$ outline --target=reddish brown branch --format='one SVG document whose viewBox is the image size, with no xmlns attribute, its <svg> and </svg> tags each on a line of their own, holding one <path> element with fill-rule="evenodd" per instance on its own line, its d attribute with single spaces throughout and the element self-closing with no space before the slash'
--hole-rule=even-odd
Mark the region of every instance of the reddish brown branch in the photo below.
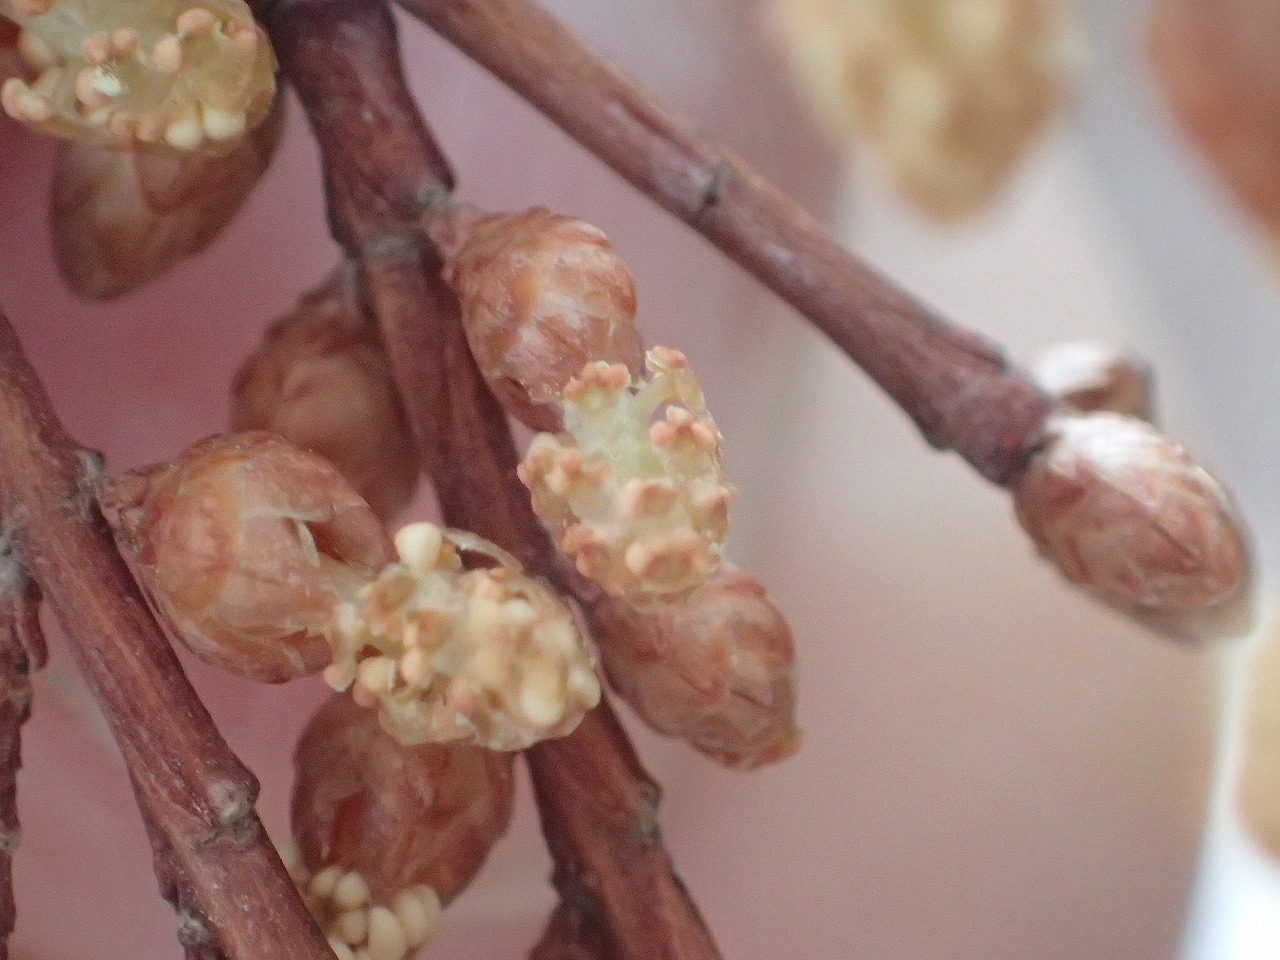
<svg viewBox="0 0 1280 960">
<path fill-rule="evenodd" d="M 230 960 L 325 960 L 331 956 L 253 811 L 258 784 L 223 741 L 150 613 L 114 544 L 92 495 L 99 459 L 78 447 L 64 430 L 8 322 L 0 317 L 0 509 L 12 531 L 12 543 L 65 629 L 80 666 L 109 723 L 134 782 L 136 794 L 157 834 L 162 837 L 219 945 Z"/>
<path fill-rule="evenodd" d="M 1007 483 L 1037 443 L 1052 402 L 1005 362 L 998 349 L 984 338 L 947 322 L 839 245 L 814 219 L 737 157 L 697 131 L 693 125 L 530 0 L 398 0 L 405 7 L 509 85 L 640 190 L 694 228 L 824 331 L 912 417 L 932 445 L 956 450 L 991 481 Z"/>
<path fill-rule="evenodd" d="M 334 233 L 361 262 L 368 298 L 380 324 L 396 378 L 448 524 L 472 530 L 516 554 L 531 570 L 555 578 L 556 554 L 515 474 L 516 452 L 506 417 L 481 378 L 465 340 L 456 299 L 441 278 L 439 257 L 419 230 L 420 211 L 396 200 L 406 196 L 405 183 L 429 206 L 452 179 L 403 86 L 397 61 L 386 54 L 395 48 L 394 24 L 381 0 L 282 0 L 267 17 L 277 52 L 311 119 L 322 148 Z M 641 769 L 621 728 L 603 704 L 571 736 L 528 752 L 549 844 L 556 861 L 556 884 L 567 899 L 561 914 L 582 934 L 577 945 L 608 944 L 603 957 L 711 960 L 720 957 L 698 911 L 673 871 L 656 830 L 657 789 Z M 418 131 L 419 142 L 384 143 L 361 135 L 362 118 L 372 111 L 390 128 Z"/>
</svg>

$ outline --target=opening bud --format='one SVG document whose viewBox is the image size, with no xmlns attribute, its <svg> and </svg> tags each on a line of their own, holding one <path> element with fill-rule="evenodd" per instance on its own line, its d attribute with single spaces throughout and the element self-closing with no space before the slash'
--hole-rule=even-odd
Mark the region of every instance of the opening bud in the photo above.
<svg viewBox="0 0 1280 960">
<path fill-rule="evenodd" d="M 1111 412 L 1151 422 L 1154 418 L 1153 391 L 1153 374 L 1149 364 L 1134 355 L 1096 341 L 1072 341 L 1053 345 L 1039 355 L 1031 367 L 1031 377 L 1039 387 L 1077 412 Z"/>
<path fill-rule="evenodd" d="M 726 565 L 706 584 L 682 602 L 642 612 L 605 597 L 588 608 L 608 681 L 645 721 L 661 733 L 682 738 L 704 754 L 729 767 L 750 770 L 789 757 L 801 744 L 795 721 L 794 652 L 791 632 L 784 618 L 767 597 L 761 584 L 747 573 Z"/>
<path fill-rule="evenodd" d="M 444 277 L 459 296 L 467 338 L 482 374 L 508 411 L 534 429 L 560 430 L 559 398 L 564 387 L 589 361 L 622 364 L 638 375 L 641 371 L 642 350 L 635 325 L 636 297 L 632 275 L 600 229 L 540 207 L 520 214 L 486 216 L 470 206 L 456 206 L 436 216 L 430 229 L 445 258 Z"/>
<path fill-rule="evenodd" d="M 311 721 L 301 737 L 295 757 L 296 774 L 291 819 L 298 854 L 289 868 L 311 911 L 341 957 L 345 951 L 374 960 L 400 960 L 431 939 L 440 925 L 440 911 L 475 878 L 495 842 L 505 833 L 511 817 L 513 798 L 513 756 L 466 745 L 432 743 L 406 747 L 385 733 L 374 714 L 340 694 L 331 698 Z"/>
<path fill-rule="evenodd" d="M 1247 617 L 1250 565 L 1243 529 L 1227 492 L 1213 476 L 1190 459 L 1185 451 L 1144 422 L 1109 413 L 1057 417 L 1048 427 L 1044 447 L 1036 453 L 1014 485 L 1016 513 L 1044 557 L 1055 563 L 1067 578 L 1107 602 L 1170 634 L 1189 637 L 1204 631 L 1238 631 Z"/>
<path fill-rule="evenodd" d="M 531 490 L 534 510 L 552 529 L 559 549 L 572 560 L 580 573 L 633 606 L 664 603 L 683 597 L 708 580 L 720 566 L 733 489 L 724 478 L 720 434 L 707 409 L 700 385 L 682 353 L 657 347 L 645 359 L 652 378 L 634 385 L 627 367 L 592 361 L 564 389 L 565 433 L 535 436 L 519 469 L 520 480 Z"/>
<path fill-rule="evenodd" d="M 295 310 L 272 326 L 258 350 L 242 365 L 233 385 L 232 425 L 235 430 L 264 429 L 274 431 L 299 447 L 315 452 L 332 462 L 384 522 L 396 517 L 412 500 L 419 478 L 419 456 L 377 330 L 361 306 L 352 270 L 345 264 L 321 289 L 302 298 Z"/>
<path fill-rule="evenodd" d="M 390 545 L 376 516 L 330 463 L 267 432 L 255 432 L 210 438 L 193 446 L 173 463 L 104 481 L 100 500 L 164 623 L 200 658 L 219 666 L 264 682 L 281 682 L 322 669 L 331 659 L 325 631 L 339 603 L 359 591 L 390 558 Z"/>
</svg>

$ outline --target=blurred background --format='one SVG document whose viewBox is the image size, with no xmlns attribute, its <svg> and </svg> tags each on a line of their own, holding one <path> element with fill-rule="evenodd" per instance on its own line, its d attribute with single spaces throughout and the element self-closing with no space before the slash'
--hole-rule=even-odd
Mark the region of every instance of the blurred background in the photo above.
<svg viewBox="0 0 1280 960">
<path fill-rule="evenodd" d="M 417 24 L 403 23 L 404 54 L 416 94 L 460 173 L 462 196 L 496 210 L 546 204 L 600 225 L 637 275 L 645 335 L 689 353 L 726 439 L 729 474 L 740 488 L 730 555 L 764 581 L 796 631 L 804 749 L 792 761 L 750 776 L 728 772 L 632 723 L 642 758 L 667 790 L 662 819 L 669 847 L 728 958 L 863 956 L 921 960 L 1271 960 L 1280 954 L 1280 870 L 1248 841 L 1229 804 L 1229 756 L 1244 646 L 1181 647 L 1151 637 L 1086 601 L 1037 560 L 1003 493 L 982 483 L 957 457 L 930 452 L 898 411 L 826 341 L 687 230 L 641 198 L 511 94 Z M 1280 349 L 1280 284 L 1260 234 L 1173 121 L 1146 65 L 1142 0 L 1085 3 L 1077 10 L 1072 92 L 1044 120 L 993 200 L 961 223 L 940 223 L 906 200 L 868 152 L 844 149 L 794 78 L 769 16 L 748 0 L 553 0 L 547 5 L 752 162 L 864 256 L 946 313 L 1002 341 L 1019 361 L 1058 340 L 1092 337 L 1135 348 L 1156 366 L 1161 424 L 1226 478 L 1253 524 L 1268 581 L 1280 534 L 1280 380 L 1271 371 Z M 169 458 L 194 439 L 226 428 L 229 378 L 272 321 L 337 262 L 325 228 L 317 156 L 299 110 L 291 111 L 285 143 L 247 208 L 212 248 L 146 289 L 104 306 L 78 300 L 54 270 L 46 220 L 51 143 L 0 118 L 0 297 L 71 431 L 119 469 Z M 64 647 L 56 642 L 25 734 L 15 956 L 27 960 L 173 957 L 173 916 L 156 895 L 147 849 L 117 752 Z M 426 953 L 441 960 L 523 956 L 554 902 L 526 783 L 514 825 L 477 883 L 446 914 L 444 934 Z M 284 841 L 293 741 L 325 690 L 318 680 L 265 689 L 187 660 L 196 683 L 228 738 L 263 781 L 261 809 L 273 837 Z M 413 515 L 432 515 L 426 494 Z"/>
</svg>

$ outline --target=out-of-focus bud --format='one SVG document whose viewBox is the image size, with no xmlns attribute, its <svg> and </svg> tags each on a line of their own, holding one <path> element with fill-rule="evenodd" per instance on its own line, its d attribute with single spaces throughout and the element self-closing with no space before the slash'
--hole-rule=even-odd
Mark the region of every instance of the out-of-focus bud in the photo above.
<svg viewBox="0 0 1280 960">
<path fill-rule="evenodd" d="M 51 209 L 55 253 L 62 273 L 79 293 L 97 299 L 112 298 L 138 288 L 204 248 L 231 222 L 270 163 L 283 131 L 283 102 L 281 98 L 267 120 L 223 154 L 166 154 L 112 150 L 93 143 L 66 142 L 60 146 L 54 170 Z"/>
<path fill-rule="evenodd" d="M 565 434 L 540 434 L 534 439 L 519 470 L 520 479 L 532 492 L 535 511 L 553 529 L 559 549 L 572 560 L 580 573 L 635 607 L 668 602 L 688 594 L 713 576 L 720 563 L 733 490 L 724 477 L 719 432 L 707 410 L 701 388 L 682 353 L 658 347 L 646 355 L 651 379 L 635 385 L 626 366 L 589 362 L 564 389 Z"/>
<path fill-rule="evenodd" d="M 1044 447 L 1034 455 L 1013 487 L 1018 518 L 1045 557 L 1056 564 L 1067 578 L 1107 602 L 1171 634 L 1187 636 L 1206 630 L 1236 632 L 1249 617 L 1250 562 L 1243 528 L 1228 494 L 1215 478 L 1189 458 L 1185 451 L 1142 421 L 1107 413 L 1057 417 L 1048 427 Z"/>
<path fill-rule="evenodd" d="M 1273 628 L 1253 654 L 1249 667 L 1237 793 L 1243 819 L 1252 835 L 1274 857 L 1280 860 L 1280 632 Z"/>
<path fill-rule="evenodd" d="M 233 384 L 232 427 L 237 430 L 262 429 L 273 431 L 298 446 L 321 455 L 333 463 L 385 522 L 397 516 L 412 500 L 419 478 L 419 456 L 376 328 L 362 310 L 352 272 L 344 265 L 321 289 L 302 298 L 295 310 L 272 326 L 260 348 L 243 364 Z"/>
<path fill-rule="evenodd" d="M 367 956 L 368 960 L 399 960 L 430 940 L 440 925 L 440 910 L 471 882 L 510 821 L 513 798 L 512 756 L 466 745 L 428 744 L 406 747 L 383 731 L 375 715 L 340 694 L 325 704 L 303 732 L 295 757 L 296 776 L 292 806 L 292 827 L 298 855 L 290 869 L 312 912 L 340 957 Z"/>
<path fill-rule="evenodd" d="M 1158 84 L 1173 115 L 1202 150 L 1224 183 L 1270 232 L 1280 242 L 1280 178 L 1275 177 L 1276 158 L 1280 156 L 1280 59 L 1276 55 L 1276 36 L 1280 34 L 1280 6 L 1267 0 L 1159 0 L 1152 6 L 1149 39 L 1151 58 Z"/>
<path fill-rule="evenodd" d="M 958 219 L 988 206 L 1062 102 L 1078 45 L 1063 0 L 773 0 L 770 18 L 799 80 L 826 126 L 840 139 L 863 139 L 878 156 L 895 186 L 921 209 L 941 220 Z"/>
<path fill-rule="evenodd" d="M 100 500 L 123 546 L 128 550 L 159 614 L 178 638 L 203 660 L 258 680 L 278 683 L 320 670 L 331 661 L 325 630 L 338 604 L 358 592 L 391 557 L 390 545 L 377 517 L 330 463 L 266 432 L 214 437 L 194 445 L 173 463 L 104 482 Z"/>
<path fill-rule="evenodd" d="M 800 735 L 796 726 L 792 636 L 788 624 L 767 597 L 761 584 L 747 573 L 726 565 L 706 584 L 683 601 L 648 611 L 637 611 L 615 600 L 604 598 L 588 608 L 603 667 L 612 687 L 658 732 L 683 738 L 698 750 L 729 767 L 748 770 L 786 758 L 800 746 Z"/>
<path fill-rule="evenodd" d="M 10 78 L 0 89 L 0 102 L 11 117 L 57 135 L 117 147 L 183 152 L 223 149 L 264 119 L 275 95 L 275 59 L 267 36 L 242 0 L 0 0 L 0 16 L 7 16 L 23 27 L 18 49 L 35 79 Z"/>
<path fill-rule="evenodd" d="M 623 364 L 638 376 L 642 369 L 642 350 L 635 324 L 636 296 L 632 275 L 607 238 L 598 228 L 540 207 L 521 214 L 483 216 L 473 208 L 459 205 L 435 217 L 430 229 L 445 258 L 444 277 L 459 296 L 468 341 L 482 374 L 508 411 L 536 430 L 561 430 L 559 399 L 564 386 L 590 361 Z"/>
<path fill-rule="evenodd" d="M 334 662 L 325 672 L 326 681 L 339 690 L 350 686 L 357 704 L 377 708 L 385 731 L 410 746 L 426 742 L 474 743 L 494 750 L 521 750 L 541 740 L 563 736 L 575 729 L 585 712 L 599 701 L 600 689 L 592 658 L 566 604 L 549 587 L 523 574 L 516 559 L 474 535 L 422 523 L 405 526 L 394 539 L 402 562 L 388 566 L 358 597 L 338 607 L 330 632 Z M 463 570 L 463 554 L 492 563 L 490 568 Z"/>
<path fill-rule="evenodd" d="M 1030 371 L 1035 384 L 1079 413 L 1110 412 L 1149 421 L 1153 420 L 1152 371 L 1147 363 L 1134 355 L 1096 341 L 1072 341 L 1052 345 L 1035 359 Z"/>
</svg>

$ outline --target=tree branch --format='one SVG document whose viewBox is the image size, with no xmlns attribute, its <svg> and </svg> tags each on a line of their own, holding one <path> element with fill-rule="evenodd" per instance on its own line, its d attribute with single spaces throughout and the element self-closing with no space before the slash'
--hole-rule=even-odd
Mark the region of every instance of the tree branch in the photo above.
<svg viewBox="0 0 1280 960">
<path fill-rule="evenodd" d="M 689 224 L 825 332 L 909 414 L 932 445 L 956 450 L 988 479 L 1008 483 L 1037 444 L 1053 402 L 1007 364 L 994 343 L 946 321 L 842 247 L 815 220 L 739 158 L 696 130 L 691 123 L 530 0 L 397 0 L 402 5 L 515 90 L 647 196 Z"/>
<path fill-rule="evenodd" d="M 331 955 L 252 810 L 258 783 L 227 747 L 162 635 L 114 544 L 93 495 L 100 458 L 78 447 L 62 428 L 8 321 L 0 317 L 0 512 L 11 529 L 13 545 L 60 620 L 84 674 L 109 723 L 133 779 L 138 800 L 155 833 L 162 837 L 228 960 L 331 960 Z"/>
</svg>

